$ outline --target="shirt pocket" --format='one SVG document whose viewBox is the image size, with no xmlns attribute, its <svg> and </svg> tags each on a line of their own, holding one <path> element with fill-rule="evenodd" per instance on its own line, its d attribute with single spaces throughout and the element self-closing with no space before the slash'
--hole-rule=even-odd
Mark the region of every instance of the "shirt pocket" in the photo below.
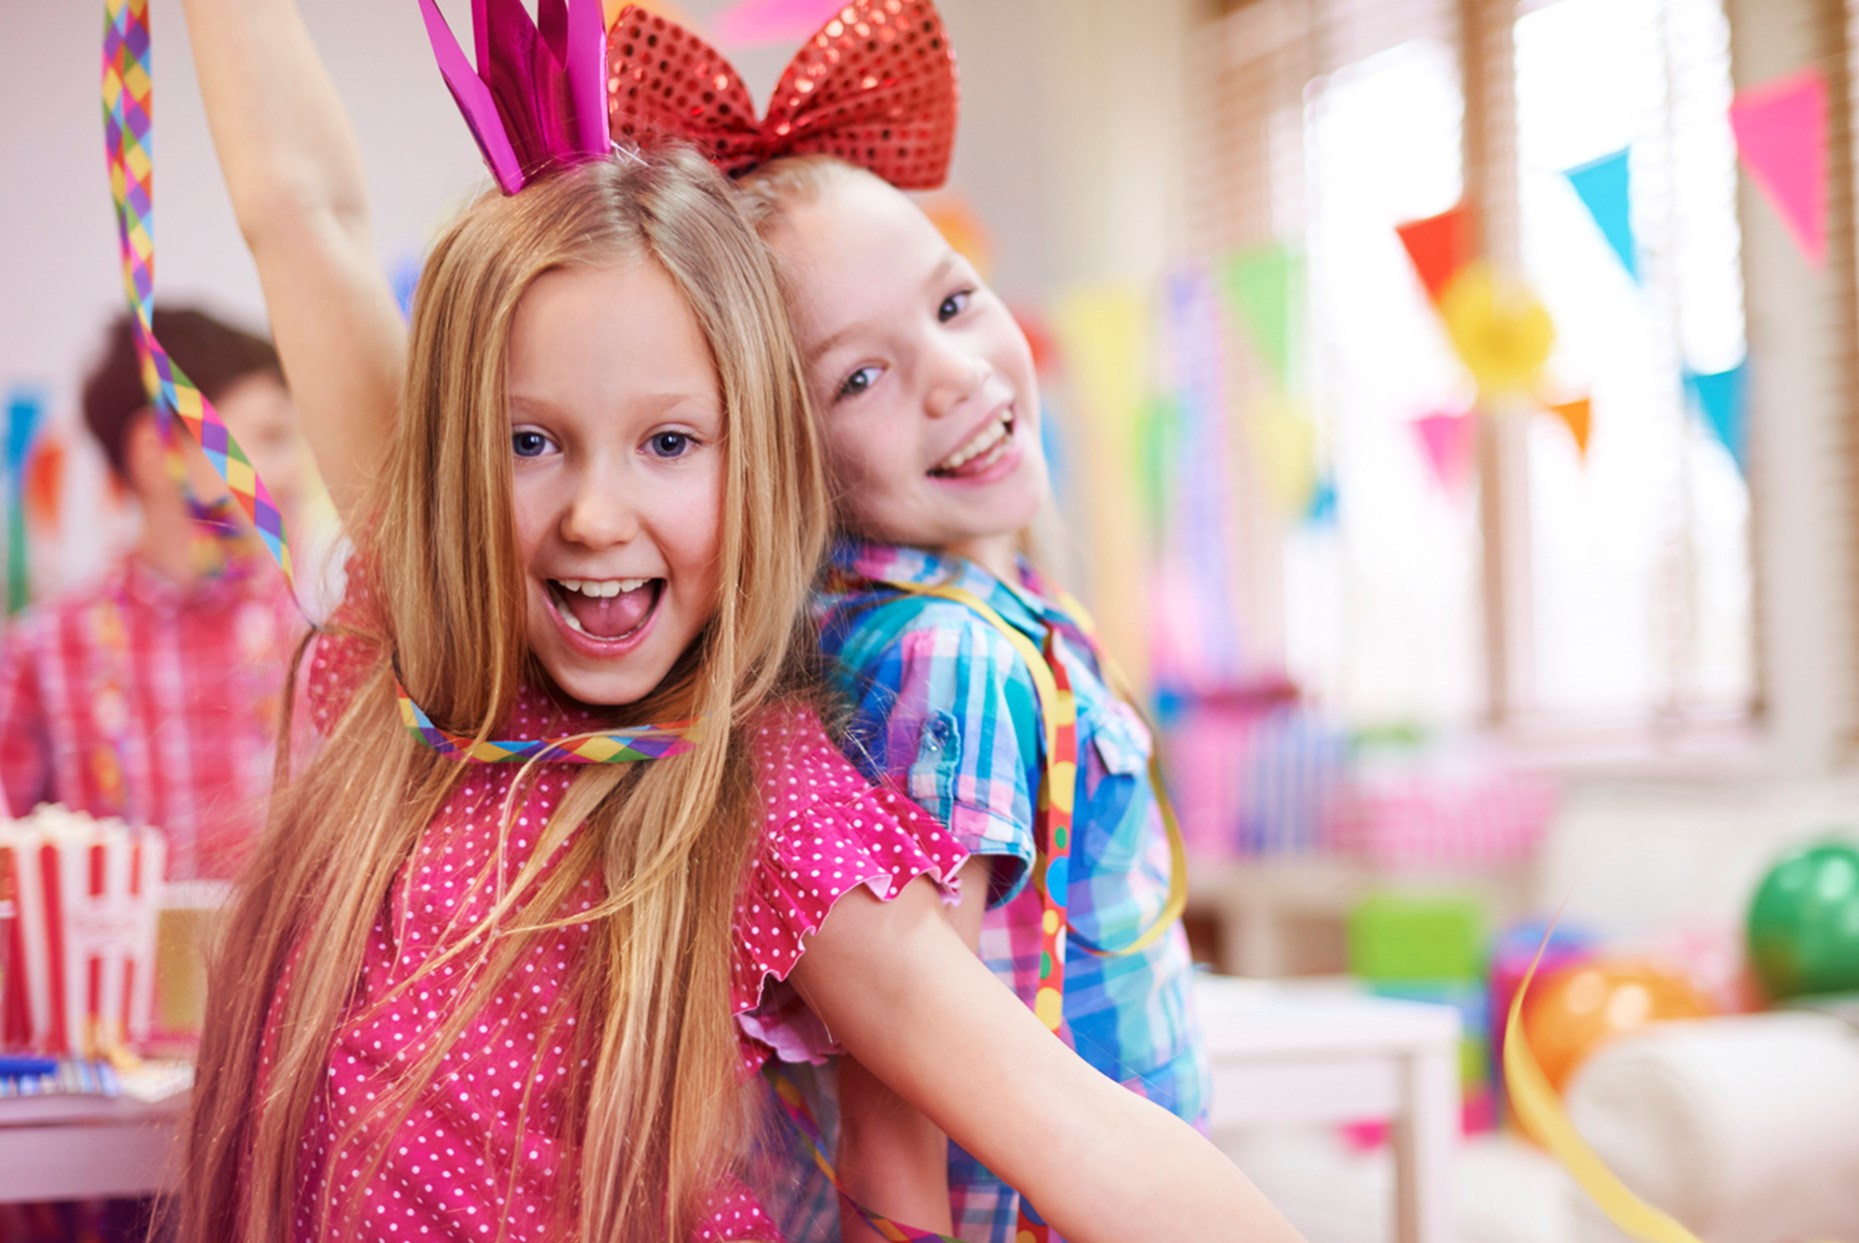
<svg viewBox="0 0 1859 1243">
<path fill-rule="evenodd" d="M 1083 774 L 1085 795 L 1077 804 L 1082 822 L 1077 825 L 1076 837 L 1086 856 L 1073 875 L 1126 873 L 1136 867 L 1146 845 L 1154 800 L 1148 784 L 1153 739 L 1146 725 L 1130 705 L 1109 698 L 1089 711 L 1084 721 L 1090 733 L 1089 746 L 1099 772 Z"/>
</svg>

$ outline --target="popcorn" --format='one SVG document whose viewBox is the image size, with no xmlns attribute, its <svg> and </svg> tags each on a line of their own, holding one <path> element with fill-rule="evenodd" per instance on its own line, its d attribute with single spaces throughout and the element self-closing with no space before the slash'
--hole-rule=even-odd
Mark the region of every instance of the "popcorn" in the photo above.
<svg viewBox="0 0 1859 1243">
<path fill-rule="evenodd" d="M 152 1015 L 156 920 L 166 856 L 165 838 L 157 831 L 89 817 L 48 804 L 24 820 L 0 822 L 0 868 L 9 868 L 14 879 L 16 916 L 10 933 L 12 968 L 5 980 L 4 1043 L 62 1056 L 93 1057 L 124 1051 L 147 1036 Z"/>
</svg>

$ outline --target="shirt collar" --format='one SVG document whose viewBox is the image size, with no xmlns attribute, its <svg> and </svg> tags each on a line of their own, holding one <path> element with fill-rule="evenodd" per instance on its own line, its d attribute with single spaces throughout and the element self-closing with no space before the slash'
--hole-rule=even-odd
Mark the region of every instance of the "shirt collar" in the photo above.
<svg viewBox="0 0 1859 1243">
<path fill-rule="evenodd" d="M 1021 631 L 1037 639 L 1049 625 L 1063 624 L 1069 620 L 1040 590 L 1037 577 L 1023 559 L 1017 560 L 1018 583 L 1006 583 L 972 560 L 918 547 L 843 537 L 834 547 L 831 561 L 835 569 L 852 576 L 873 581 L 957 587 L 972 593 Z"/>
</svg>

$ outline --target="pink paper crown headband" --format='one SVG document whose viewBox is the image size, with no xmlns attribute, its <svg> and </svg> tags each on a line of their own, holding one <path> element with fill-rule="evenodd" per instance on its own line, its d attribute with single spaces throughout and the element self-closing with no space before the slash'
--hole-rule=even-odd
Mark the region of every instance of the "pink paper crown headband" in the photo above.
<svg viewBox="0 0 1859 1243">
<path fill-rule="evenodd" d="M 603 157 L 620 141 L 642 149 L 673 139 L 691 143 L 731 176 L 785 155 L 822 153 L 840 157 L 908 190 L 942 185 L 952 152 L 958 97 L 955 62 L 939 15 L 930 0 L 853 0 L 805 43 L 780 77 L 766 116 L 758 120 L 748 90 L 728 60 L 694 34 L 659 15 L 628 5 L 606 33 L 600 0 L 538 0 L 538 21 L 532 21 L 520 0 L 472 0 L 477 68 L 469 63 L 433 0 L 419 0 L 440 70 L 500 187 L 510 195 L 548 167 Z"/>
</svg>

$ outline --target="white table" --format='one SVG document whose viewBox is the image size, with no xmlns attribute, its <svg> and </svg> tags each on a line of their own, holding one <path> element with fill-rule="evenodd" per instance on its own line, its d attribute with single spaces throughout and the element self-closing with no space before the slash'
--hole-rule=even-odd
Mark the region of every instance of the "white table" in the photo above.
<svg viewBox="0 0 1859 1243">
<path fill-rule="evenodd" d="M 152 1105 L 125 1097 L 57 1096 L 0 1099 L 0 1203 L 141 1197 L 174 1187 L 178 1175 L 179 1131 L 189 1098 L 184 1092 Z"/>
<path fill-rule="evenodd" d="M 1460 1138 L 1460 1016 L 1451 1008 L 1365 996 L 1340 983 L 1259 981 L 1209 975 L 1198 981 L 1198 1000 L 1208 1042 L 1213 1080 L 1210 1127 L 1216 1141 L 1224 1134 L 1270 1124 L 1320 1124 L 1380 1120 L 1390 1122 L 1394 1175 L 1397 1243 L 1450 1243 L 1453 1229 L 1453 1166 Z"/>
</svg>

